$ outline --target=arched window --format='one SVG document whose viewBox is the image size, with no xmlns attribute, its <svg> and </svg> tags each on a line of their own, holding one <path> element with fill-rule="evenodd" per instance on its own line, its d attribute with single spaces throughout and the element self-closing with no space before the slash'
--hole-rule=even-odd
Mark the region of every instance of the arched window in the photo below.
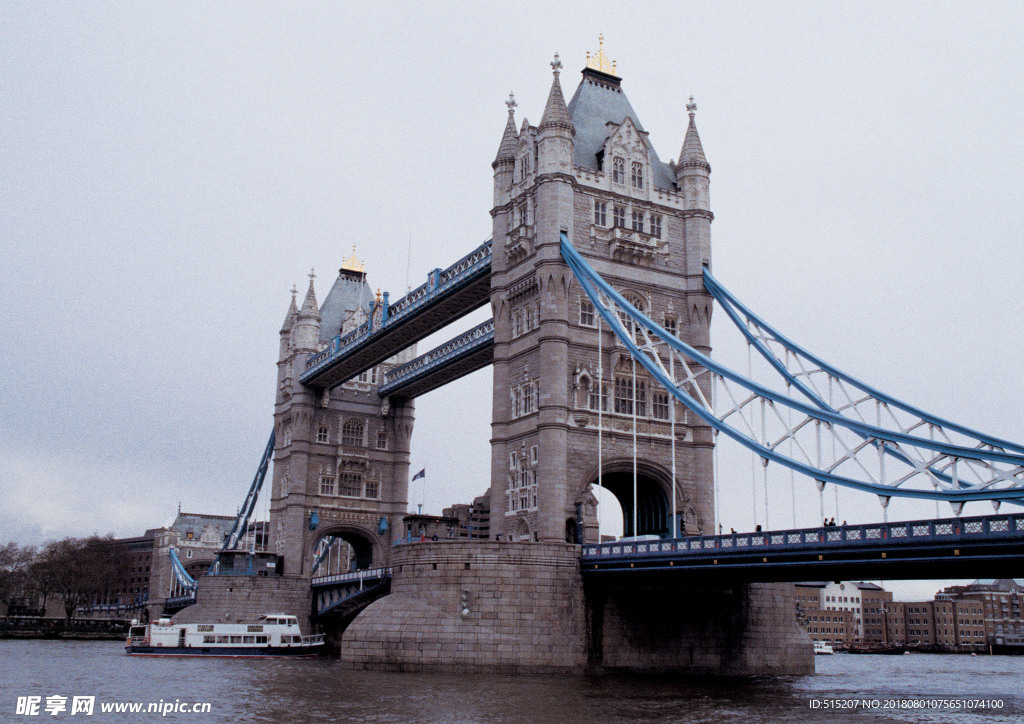
<svg viewBox="0 0 1024 724">
<path fill-rule="evenodd" d="M 634 161 L 631 165 L 631 180 L 633 188 L 639 189 L 643 189 L 643 164 Z"/>
<path fill-rule="evenodd" d="M 349 420 L 344 423 L 342 430 L 342 444 L 345 446 L 351 446 L 358 447 L 363 445 L 363 423 L 358 420 Z"/>
<path fill-rule="evenodd" d="M 625 181 L 625 170 L 624 172 L 625 164 L 624 159 L 620 157 L 615 157 L 613 160 L 613 183 L 623 184 Z"/>
</svg>

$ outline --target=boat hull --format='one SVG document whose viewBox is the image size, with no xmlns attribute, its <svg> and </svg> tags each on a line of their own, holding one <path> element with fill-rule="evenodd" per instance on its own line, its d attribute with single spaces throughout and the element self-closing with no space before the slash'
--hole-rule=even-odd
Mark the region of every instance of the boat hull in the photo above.
<svg viewBox="0 0 1024 724">
<path fill-rule="evenodd" d="M 324 646 L 308 647 L 262 647 L 258 648 L 248 647 L 159 647 L 136 645 L 125 646 L 125 653 L 130 656 L 193 657 L 250 658 L 279 657 L 298 658 L 315 658 L 324 650 Z"/>
</svg>

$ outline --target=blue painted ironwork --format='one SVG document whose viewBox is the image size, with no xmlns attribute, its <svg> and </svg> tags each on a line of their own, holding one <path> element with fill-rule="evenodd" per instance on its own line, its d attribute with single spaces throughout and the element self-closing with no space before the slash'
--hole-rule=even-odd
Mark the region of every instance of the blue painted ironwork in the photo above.
<svg viewBox="0 0 1024 724">
<path fill-rule="evenodd" d="M 772 568 L 786 568 L 788 576 L 799 570 L 806 572 L 810 578 L 788 577 L 784 580 L 809 580 L 822 577 L 822 569 L 840 566 L 860 566 L 863 571 L 902 564 L 901 577 L 934 577 L 936 566 L 956 564 L 967 569 L 982 562 L 1001 565 L 1020 564 L 1024 547 L 1024 514 L 1015 514 L 840 526 L 676 538 L 647 541 L 623 541 L 583 545 L 580 559 L 583 571 L 632 571 L 671 570 L 682 573 L 747 570 L 747 579 L 776 580 Z M 913 566 L 931 566 L 915 574 Z"/>
<path fill-rule="evenodd" d="M 275 431 L 272 430 L 256 473 L 242 506 L 222 547 L 222 552 L 236 549 L 240 538 L 246 534 L 251 516 L 255 507 L 265 476 L 272 458 L 275 441 Z"/>
<path fill-rule="evenodd" d="M 403 365 L 388 371 L 384 376 L 384 384 L 380 386 L 378 393 L 381 397 L 391 394 L 396 390 L 428 376 L 436 371 L 461 359 L 481 348 L 493 344 L 494 336 L 494 320 L 490 319 L 483 323 Z"/>
<path fill-rule="evenodd" d="M 356 604 L 365 604 L 383 595 L 390 587 L 392 572 L 391 568 L 378 568 L 312 578 L 312 587 L 314 598 L 314 609 L 318 617 L 350 608 Z"/>
<path fill-rule="evenodd" d="M 177 554 L 176 549 L 170 547 L 168 554 L 171 561 L 173 575 L 180 586 L 186 589 L 195 588 L 197 584 L 195 579 L 189 574 Z"/>
<path fill-rule="evenodd" d="M 380 327 L 373 329 L 370 320 L 342 337 L 336 337 L 329 347 L 310 358 L 300 379 L 303 384 L 312 384 L 318 376 L 326 370 L 379 336 L 412 317 L 427 310 L 456 291 L 489 274 L 491 265 L 492 243 L 490 239 L 445 270 L 436 269 L 430 272 L 427 282 L 397 301 L 389 304 Z"/>
<path fill-rule="evenodd" d="M 883 429 L 780 394 L 728 369 L 676 338 L 639 311 L 598 275 L 572 246 L 563 231 L 561 242 L 562 255 L 598 312 L 631 355 L 667 390 L 704 422 L 758 454 L 763 460 L 775 462 L 817 480 L 878 494 L 886 501 L 891 497 L 942 499 L 957 503 L 972 500 L 1013 500 L 1019 498 L 1024 487 L 1024 456 L 999 450 L 979 449 L 921 437 L 906 432 Z M 705 373 L 709 378 L 732 382 L 753 395 L 735 406 L 729 415 L 751 400 L 761 400 L 763 416 L 767 407 L 782 420 L 777 408 L 787 408 L 804 417 L 798 425 L 823 424 L 831 431 L 840 427 L 861 437 L 863 444 L 893 449 L 913 468 L 910 474 L 890 484 L 837 474 L 835 468 L 851 459 L 855 461 L 856 448 L 828 468 L 794 459 L 779 452 L 778 445 L 743 432 L 716 415 L 697 381 Z M 954 479 L 956 461 L 962 459 L 979 460 L 994 471 L 992 480 L 972 485 L 960 480 L 949 486 L 949 475 L 935 476 L 931 468 L 942 469 L 946 464 L 942 456 L 952 462 Z M 672 379 L 661 357 L 664 353 L 677 355 L 686 377 L 680 383 Z M 934 489 L 915 489 L 900 486 L 916 474 L 929 475 Z M 925 462 L 916 464 L 904 452 L 910 446 L 932 454 L 915 453 Z M 635 331 L 627 331 L 620 316 L 629 320 Z M 794 431 L 790 428 L 783 439 L 793 439 Z M 994 463 L 1014 466 L 1008 469 L 995 467 Z M 939 482 L 952 489 L 938 490 Z"/>
</svg>

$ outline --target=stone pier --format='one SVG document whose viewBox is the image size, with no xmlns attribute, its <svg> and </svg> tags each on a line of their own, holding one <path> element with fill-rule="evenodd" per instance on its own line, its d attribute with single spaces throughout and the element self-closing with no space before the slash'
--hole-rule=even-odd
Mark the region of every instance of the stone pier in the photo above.
<svg viewBox="0 0 1024 724">
<path fill-rule="evenodd" d="M 441 541 L 397 546 L 394 555 L 392 594 L 370 605 L 342 632 L 338 656 L 351 667 L 379 670 L 507 673 L 581 673 L 607 670 L 654 671 L 731 675 L 793 675 L 814 672 L 811 642 L 797 624 L 792 584 L 749 584 L 714 588 L 643 586 L 604 587 L 592 582 L 585 589 L 579 571 L 577 546 L 562 543 Z"/>
</svg>

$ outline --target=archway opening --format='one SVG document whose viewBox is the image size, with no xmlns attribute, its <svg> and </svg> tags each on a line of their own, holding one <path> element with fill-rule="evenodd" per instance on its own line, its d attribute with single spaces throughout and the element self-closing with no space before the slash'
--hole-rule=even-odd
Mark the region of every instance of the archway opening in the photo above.
<svg viewBox="0 0 1024 724">
<path fill-rule="evenodd" d="M 607 492 L 598 496 L 601 504 L 607 503 L 609 492 L 617 500 L 621 511 L 622 536 L 653 535 L 664 537 L 671 535 L 671 515 L 667 496 L 661 484 L 655 479 L 641 472 L 637 475 L 636 492 L 636 527 L 634 531 L 634 488 L 632 471 L 618 471 L 604 474 L 601 487 Z M 591 489 L 598 489 L 596 480 Z M 605 515 L 602 511 L 599 518 L 604 519 Z"/>
<path fill-rule="evenodd" d="M 326 531 L 314 544 L 312 553 L 311 568 L 313 576 L 323 576 L 368 569 L 373 567 L 373 544 L 367 538 L 348 531 Z"/>
</svg>

